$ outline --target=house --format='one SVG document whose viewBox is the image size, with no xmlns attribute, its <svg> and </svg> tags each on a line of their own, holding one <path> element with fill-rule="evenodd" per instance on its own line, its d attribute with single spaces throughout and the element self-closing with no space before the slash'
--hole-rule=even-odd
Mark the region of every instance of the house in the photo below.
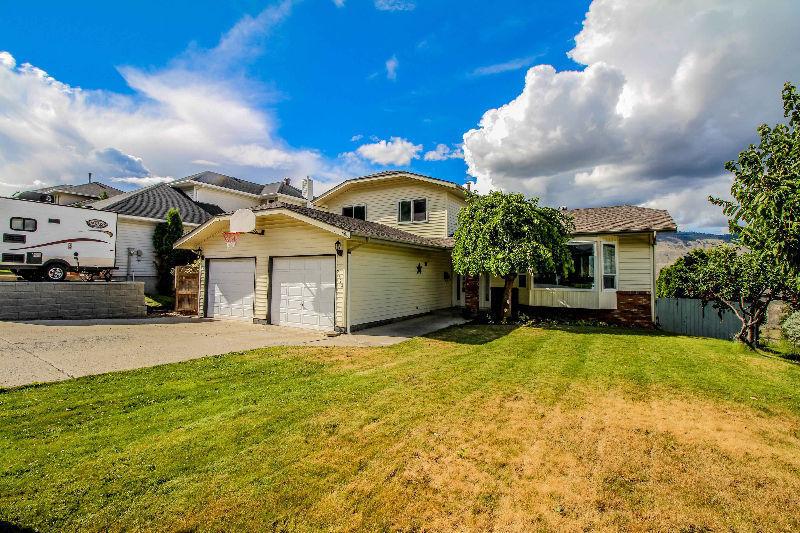
<svg viewBox="0 0 800 533">
<path fill-rule="evenodd" d="M 95 181 L 91 181 L 87 183 L 70 185 L 66 184 L 60 185 L 56 185 L 34 190 L 17 193 L 15 197 L 21 199 L 40 201 L 61 205 L 74 206 L 81 205 L 95 201 L 113 197 L 124 193 L 123 191 L 103 183 Z"/>
<path fill-rule="evenodd" d="M 250 207 L 279 201 L 289 204 L 306 205 L 307 201 L 300 190 L 290 184 L 289 180 L 264 185 L 209 171 L 206 171 L 166 183 L 158 184 L 89 203 L 90 207 L 118 213 L 115 279 L 143 281 L 148 292 L 154 290 L 157 282 L 154 250 L 152 240 L 156 225 L 164 221 L 170 208 L 177 208 L 187 229 L 193 229 L 217 215 L 243 207 Z"/>
<path fill-rule="evenodd" d="M 462 277 L 453 273 L 450 257 L 459 210 L 466 204 L 464 187 L 447 181 L 404 171 L 387 171 L 346 181 L 318 196 L 308 205 L 275 201 L 252 208 L 256 221 L 254 231 L 241 234 L 233 247 L 225 239 L 233 213 L 216 214 L 179 240 L 175 247 L 193 250 L 202 257 L 200 307 L 202 315 L 331 331 L 349 331 L 446 308 L 463 306 L 474 312 L 491 309 L 503 280 L 489 276 Z M 628 206 L 574 210 L 576 230 L 570 245 L 577 269 L 569 277 L 521 275 L 516 283 L 515 292 L 519 306 L 579 308 L 635 323 L 652 321 L 654 276 L 653 248 L 657 232 L 677 230 L 667 211 Z"/>
</svg>

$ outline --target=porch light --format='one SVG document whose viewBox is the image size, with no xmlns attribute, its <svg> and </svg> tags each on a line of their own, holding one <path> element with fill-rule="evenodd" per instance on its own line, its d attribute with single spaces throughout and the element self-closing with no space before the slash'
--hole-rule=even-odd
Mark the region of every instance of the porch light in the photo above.
<svg viewBox="0 0 800 533">
<path fill-rule="evenodd" d="M 343 254 L 343 250 L 341 242 L 338 239 L 335 243 L 335 250 L 338 256 L 342 256 Z"/>
</svg>

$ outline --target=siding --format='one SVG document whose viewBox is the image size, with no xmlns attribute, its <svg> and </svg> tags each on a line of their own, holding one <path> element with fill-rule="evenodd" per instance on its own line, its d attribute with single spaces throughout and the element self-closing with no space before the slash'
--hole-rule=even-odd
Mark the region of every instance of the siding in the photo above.
<svg viewBox="0 0 800 533">
<path fill-rule="evenodd" d="M 318 206 L 340 215 L 343 206 L 352 205 L 367 205 L 367 220 L 380 223 L 422 236 L 438 238 L 448 236 L 448 193 L 439 186 L 416 181 L 404 180 L 396 182 L 381 182 L 373 184 L 364 184 L 331 198 L 328 203 Z M 418 198 L 427 198 L 428 221 L 424 223 L 397 223 L 398 201 Z"/>
<path fill-rule="evenodd" d="M 458 223 L 457 219 L 461 208 L 466 205 L 465 201 L 447 192 L 447 228 L 448 236 L 453 235 L 457 227 Z"/>
<path fill-rule="evenodd" d="M 426 251 L 409 248 L 372 245 L 365 245 L 354 250 L 350 256 L 350 298 L 351 326 L 413 315 L 450 307 L 452 300 L 452 279 L 444 280 L 444 272 L 451 272 L 450 255 L 445 252 Z M 417 274 L 417 264 L 423 265 L 421 274 Z"/>
<path fill-rule="evenodd" d="M 311 255 L 330 255 L 334 253 L 334 246 L 338 236 L 285 216 L 273 216 L 260 220 L 257 228 L 265 230 L 265 235 L 243 234 L 234 248 L 227 248 L 220 231 L 200 244 L 205 259 L 244 257 L 256 257 L 255 306 L 254 318 L 268 319 L 269 261 L 270 257 L 277 257 Z M 336 257 L 336 277 L 337 281 L 336 296 L 336 325 L 344 328 L 344 273 L 345 263 L 344 258 Z M 200 309 L 204 309 L 205 291 L 205 272 L 201 269 Z"/>
<path fill-rule="evenodd" d="M 155 222 L 135 221 L 119 216 L 117 227 L 117 238 L 115 259 L 117 268 L 116 275 L 124 278 L 127 274 L 128 248 L 142 251 L 141 257 L 131 256 L 131 272 L 135 277 L 156 276 L 154 247 L 152 241 L 153 234 L 156 224 Z"/>
<path fill-rule="evenodd" d="M 619 236 L 619 272 L 618 289 L 622 291 L 652 291 L 653 267 L 653 248 L 650 243 L 650 235 L 641 235 Z"/>
</svg>

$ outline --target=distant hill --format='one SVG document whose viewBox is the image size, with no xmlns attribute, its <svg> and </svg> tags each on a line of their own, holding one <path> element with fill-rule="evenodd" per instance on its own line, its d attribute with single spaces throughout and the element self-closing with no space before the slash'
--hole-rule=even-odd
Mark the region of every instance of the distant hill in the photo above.
<svg viewBox="0 0 800 533">
<path fill-rule="evenodd" d="M 709 248 L 721 244 L 731 242 L 732 238 L 730 234 L 714 234 L 694 232 L 677 232 L 675 233 L 659 233 L 657 237 L 656 252 L 656 271 L 659 272 L 663 267 L 671 265 L 679 258 L 696 248 Z"/>
</svg>

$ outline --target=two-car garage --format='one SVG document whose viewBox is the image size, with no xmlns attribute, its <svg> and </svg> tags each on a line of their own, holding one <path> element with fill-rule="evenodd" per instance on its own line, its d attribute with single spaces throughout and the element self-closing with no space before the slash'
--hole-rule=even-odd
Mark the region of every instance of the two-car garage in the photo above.
<svg viewBox="0 0 800 533">
<path fill-rule="evenodd" d="M 275 257 L 271 259 L 270 285 L 270 320 L 272 324 L 328 331 L 333 330 L 335 307 L 335 259 L 331 256 L 310 256 L 306 257 Z M 206 316 L 216 318 L 250 320 L 254 317 L 256 262 L 255 258 L 232 258 L 228 259 L 208 259 L 207 276 Z"/>
</svg>

